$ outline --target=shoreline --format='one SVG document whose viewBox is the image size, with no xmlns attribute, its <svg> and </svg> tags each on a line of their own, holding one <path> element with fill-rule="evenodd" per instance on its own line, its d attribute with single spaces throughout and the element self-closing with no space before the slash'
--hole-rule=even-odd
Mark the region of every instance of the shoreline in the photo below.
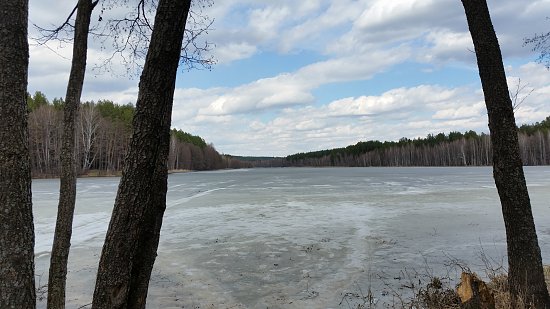
<svg viewBox="0 0 550 309">
<path fill-rule="evenodd" d="M 116 177 L 122 177 L 122 171 L 104 171 L 92 170 L 85 173 L 77 175 L 77 179 L 80 178 L 95 178 Z M 32 180 L 49 179 L 58 179 L 61 177 L 58 175 L 32 175 Z M 193 170 L 179 169 L 175 170 L 168 170 L 168 174 L 186 173 L 193 172 Z"/>
<path fill-rule="evenodd" d="M 492 168 L 492 165 L 455 166 L 417 166 L 367 166 L 363 167 L 353 166 L 292 166 L 270 167 L 250 167 L 245 169 L 256 169 L 258 168 L 263 169 L 294 168 L 305 168 L 320 169 L 343 168 L 459 168 Z M 92 170 L 86 173 L 77 175 L 77 178 L 91 178 L 98 177 L 96 178 L 111 177 L 122 177 L 122 171 L 104 171 Z M 200 170 L 190 170 L 184 169 L 168 170 L 168 175 L 173 174 L 197 172 L 229 170 L 236 170 L 231 168 L 222 168 L 224 169 Z M 32 180 L 49 179 L 60 179 L 59 175 L 32 175 Z M 523 165 L 523 168 L 541 167 L 545 167 L 549 165 Z"/>
</svg>

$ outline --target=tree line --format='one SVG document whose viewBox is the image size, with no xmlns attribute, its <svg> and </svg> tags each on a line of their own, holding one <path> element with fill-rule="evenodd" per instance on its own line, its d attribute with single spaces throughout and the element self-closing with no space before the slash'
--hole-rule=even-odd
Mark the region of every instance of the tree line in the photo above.
<svg viewBox="0 0 550 309">
<path fill-rule="evenodd" d="M 292 166 L 354 166 L 358 167 L 375 166 L 489 166 L 493 164 L 493 153 L 490 136 L 484 133 L 479 134 L 471 130 L 463 133 L 459 132 L 441 133 L 435 135 L 430 134 L 424 138 L 409 139 L 404 137 L 397 141 L 384 141 L 372 140 L 345 147 L 290 155 L 286 157 L 286 164 Z M 522 161 L 524 165 L 550 165 L 550 116 L 542 121 L 532 124 L 524 124 L 518 128 L 518 136 Z"/>
<path fill-rule="evenodd" d="M 76 154 L 77 170 L 80 175 L 89 173 L 103 175 L 117 174 L 122 168 L 130 137 L 135 108 L 132 104 L 119 105 L 109 100 L 83 102 L 77 112 L 76 133 Z M 27 94 L 27 105 L 29 113 L 29 132 L 31 163 L 31 169 L 34 177 L 51 177 L 58 176 L 60 171 L 60 158 L 63 129 L 62 123 L 64 100 L 60 98 L 55 98 L 50 101 L 41 91 L 36 91 L 33 95 Z M 251 165 L 235 158 L 221 155 L 215 148 L 201 137 L 173 128 L 170 132 L 170 150 L 168 158 L 168 170 L 207 170 L 245 167 Z"/>
</svg>

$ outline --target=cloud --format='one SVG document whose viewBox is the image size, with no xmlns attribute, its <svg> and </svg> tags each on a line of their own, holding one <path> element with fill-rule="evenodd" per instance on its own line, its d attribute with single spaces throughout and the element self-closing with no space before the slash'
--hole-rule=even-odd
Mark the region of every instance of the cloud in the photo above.
<svg viewBox="0 0 550 309">
<path fill-rule="evenodd" d="M 209 115 L 219 115 L 250 112 L 257 110 L 264 110 L 269 108 L 309 103 L 313 100 L 313 96 L 309 93 L 307 88 L 303 88 L 300 84 L 289 82 L 292 77 L 286 74 L 282 74 L 275 77 L 262 79 L 251 83 L 237 87 L 219 96 L 215 99 L 206 107 L 200 109 L 198 114 Z"/>
<path fill-rule="evenodd" d="M 376 32 L 381 31 L 388 34 L 403 34 L 406 28 L 411 33 L 416 33 L 419 28 L 426 30 L 433 26 L 440 27 L 453 27 L 457 17 L 456 12 L 461 9 L 460 3 L 452 0 L 398 0 L 389 2 L 381 0 L 371 1 L 369 6 L 355 22 L 355 26 L 359 29 L 366 32 Z M 406 35 L 400 38 L 407 37 L 410 35 Z M 395 38 L 388 37 L 390 40 Z"/>
<path fill-rule="evenodd" d="M 475 56 L 474 49 L 470 34 L 469 32 L 452 32 L 446 29 L 444 30 L 437 30 L 429 32 L 425 37 L 426 45 L 424 48 L 420 48 L 417 52 L 419 60 L 428 63 L 437 63 L 453 61 L 458 61 L 466 63 L 475 63 Z"/>
<path fill-rule="evenodd" d="M 469 106 L 461 106 L 453 108 L 449 108 L 436 111 L 432 118 L 432 119 L 443 120 L 449 120 L 466 119 L 474 117 L 478 117 L 485 112 L 485 107 L 484 102 L 479 102 Z"/>
<path fill-rule="evenodd" d="M 70 67 L 70 52 L 65 49 L 59 50 L 59 55 L 45 48 L 34 45 L 29 45 L 29 71 L 28 90 L 29 92 L 40 91 L 44 92 L 51 100 L 54 97 L 64 97 L 66 88 L 66 84 L 68 80 Z"/>
<path fill-rule="evenodd" d="M 324 6 L 318 2 L 311 8 L 315 8 L 314 13 L 307 16 L 304 19 L 288 28 L 283 36 L 280 36 L 278 45 L 281 50 L 285 52 L 292 52 L 293 50 L 310 49 L 324 50 L 327 46 L 332 44 L 335 40 L 334 38 L 343 31 L 339 28 L 346 27 L 350 27 L 352 22 L 358 17 L 364 6 L 365 1 L 358 1 L 342 0 L 329 2 L 328 4 L 324 1 Z M 310 1 L 303 1 L 304 4 Z"/>
<path fill-rule="evenodd" d="M 303 67 L 292 73 L 284 73 L 273 77 L 260 79 L 251 83 L 236 87 L 226 92 L 215 99 L 207 106 L 200 109 L 198 114 L 207 115 L 217 115 L 245 113 L 275 108 L 280 108 L 297 105 L 311 104 L 316 100 L 311 91 L 323 85 L 356 80 L 364 80 L 372 78 L 377 72 L 381 72 L 387 67 L 399 62 L 406 57 L 407 50 L 397 49 L 379 53 L 375 53 L 354 57 L 346 57 L 317 62 Z"/>
<path fill-rule="evenodd" d="M 306 105 L 283 108 L 276 117 L 264 120 L 249 114 L 231 115 L 232 119 L 216 129 L 217 134 L 213 135 L 207 130 L 203 131 L 206 137 L 225 152 L 253 155 L 287 155 L 293 153 L 347 146 L 362 140 L 397 140 L 402 137 L 414 138 L 443 132 L 476 130 L 478 132 L 488 132 L 486 111 L 481 90 L 472 85 L 453 88 L 434 85 L 420 85 L 413 87 L 402 87 L 390 90 L 378 95 L 341 98 L 323 105 Z M 538 97 L 515 112 L 518 123 L 540 121 L 550 114 L 550 107 Z M 539 68 L 528 65 L 514 70 L 523 71 L 531 69 L 530 74 L 536 74 Z M 550 85 L 540 90 L 543 94 L 550 91 Z"/>
<path fill-rule="evenodd" d="M 257 48 L 256 46 L 246 42 L 238 42 L 236 43 L 231 43 L 217 47 L 215 53 L 218 64 L 226 64 L 232 62 L 236 60 L 249 58 L 257 52 Z"/>
<path fill-rule="evenodd" d="M 507 67 L 508 85 L 513 95 L 519 84 L 521 90 L 518 95 L 518 100 L 524 102 L 515 110 L 516 121 L 518 124 L 525 123 L 531 123 L 542 120 L 550 115 L 548 100 L 550 93 L 550 72 L 541 64 L 530 62 L 517 67 Z"/>
<path fill-rule="evenodd" d="M 446 89 L 437 86 L 422 85 L 412 88 L 399 88 L 388 91 L 379 96 L 362 96 L 358 98 L 348 98 L 335 101 L 329 104 L 328 108 L 330 115 L 339 116 L 370 116 L 412 109 L 419 103 L 429 106 L 442 102 L 446 102 L 452 99 L 456 91 Z"/>
<path fill-rule="evenodd" d="M 376 96 L 366 96 L 342 98 L 323 105 L 308 105 L 283 108 L 276 117 L 262 121 L 250 114 L 240 114 L 215 117 L 231 117 L 216 127 L 214 136 L 200 123 L 206 119 L 200 114 L 194 120 L 197 127 L 201 127 L 206 138 L 211 141 L 224 152 L 246 154 L 285 155 L 297 152 L 345 146 L 363 140 L 377 139 L 382 140 L 395 140 L 405 136 L 413 138 L 431 133 L 447 132 L 455 130 L 465 131 L 469 125 L 475 124 L 477 130 L 484 122 L 483 110 L 480 106 L 480 93 L 464 88 L 450 88 L 428 85 L 421 85 L 414 87 L 393 89 Z"/>
<path fill-rule="evenodd" d="M 212 52 L 229 75 L 222 77 L 216 76 L 214 86 L 205 81 L 201 87 L 176 89 L 172 119 L 175 127 L 200 135 L 226 153 L 257 155 L 285 155 L 296 152 L 339 147 L 370 139 L 395 140 L 404 136 L 412 138 L 441 132 L 473 130 L 487 131 L 487 121 L 482 92 L 479 85 L 472 45 L 463 8 L 458 0 L 343 0 L 339 1 L 319 0 L 304 1 L 228 0 L 217 2 L 204 12 L 215 20 L 213 29 L 203 38 L 217 45 Z M 490 0 L 489 5 L 505 61 L 513 59 L 514 66 L 507 66 L 510 86 L 519 78 L 533 91 L 515 113 L 518 124 L 539 121 L 549 115 L 550 73 L 542 66 L 528 61 L 537 57 L 528 48 L 522 46 L 523 38 L 548 28 L 547 15 L 548 0 L 537 0 L 528 2 Z M 70 63 L 71 44 L 66 44 L 62 50 L 56 45 L 50 46 L 67 59 L 60 57 L 49 50 L 33 46 L 30 52 L 29 90 L 43 90 L 49 97 L 64 96 Z M 119 103 L 136 102 L 138 80 L 109 74 L 98 75 L 89 69 L 86 78 L 83 96 L 85 100 L 110 99 Z M 69 12 L 65 2 L 30 0 L 31 20 L 43 25 L 54 24 L 60 20 L 59 12 Z M 235 87 L 235 76 L 239 77 L 241 60 L 256 57 L 251 63 L 263 65 L 271 75 L 245 81 Z M 88 69 L 108 55 L 108 50 L 102 50 L 98 41 L 91 40 L 88 63 Z M 285 55 L 286 59 L 299 60 L 283 69 L 275 68 L 272 63 L 262 62 L 264 54 Z M 457 78 L 456 87 L 446 85 L 446 79 L 439 81 L 426 72 L 432 71 L 443 76 L 451 65 L 455 74 L 469 75 Z M 402 75 L 396 74 L 404 62 L 406 68 L 423 67 L 416 80 L 414 72 Z M 338 91 L 327 96 L 323 88 L 329 85 Z M 115 62 L 113 70 L 124 73 L 126 69 Z M 309 60 L 302 59 L 302 54 L 314 56 Z M 185 78 L 193 79 L 191 71 Z"/>
</svg>

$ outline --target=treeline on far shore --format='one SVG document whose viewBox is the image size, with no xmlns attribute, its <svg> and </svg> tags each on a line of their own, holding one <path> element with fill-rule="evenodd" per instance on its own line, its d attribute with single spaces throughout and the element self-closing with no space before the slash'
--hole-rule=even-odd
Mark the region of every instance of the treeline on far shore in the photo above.
<svg viewBox="0 0 550 309">
<path fill-rule="evenodd" d="M 131 126 L 135 108 L 132 104 L 120 105 L 108 100 L 101 100 L 82 103 L 79 110 L 76 134 L 77 160 L 78 174 L 83 175 L 89 174 L 96 175 L 115 175 L 121 171 L 132 130 Z M 37 91 L 32 96 L 28 94 L 29 126 L 29 133 L 30 151 L 33 177 L 54 177 L 59 175 L 60 169 L 59 157 L 61 149 L 63 107 L 64 103 L 62 99 L 55 98 L 50 102 L 43 93 Z M 212 144 L 208 144 L 203 138 L 172 128 L 171 133 L 168 167 L 171 170 L 211 170 L 216 169 L 250 167 L 250 163 L 244 162 L 229 156 L 225 156 L 218 153 Z"/>
<path fill-rule="evenodd" d="M 268 167 L 314 167 L 337 166 L 362 167 L 377 166 L 492 166 L 492 149 L 489 135 L 473 131 L 431 134 L 424 138 L 402 138 L 398 141 L 362 141 L 346 147 L 295 154 L 284 157 L 243 157 L 220 154 L 213 146 L 200 137 L 177 129 L 171 129 L 170 152 L 167 165 L 169 170 L 211 170 L 229 168 Z M 80 175 L 115 175 L 121 172 L 131 133 L 131 125 L 135 109 L 132 104 L 120 105 L 108 100 L 83 102 L 79 110 L 76 133 L 77 155 L 77 167 Z M 30 151 L 33 177 L 54 177 L 59 175 L 60 169 L 59 157 L 61 146 L 63 107 L 63 100 L 55 98 L 50 102 L 41 92 L 37 91 L 32 96 L 28 95 Z M 524 165 L 550 165 L 550 116 L 540 122 L 522 125 L 518 129 L 518 136 Z"/>
<path fill-rule="evenodd" d="M 459 132 L 441 133 L 434 135 L 430 134 L 425 138 L 410 139 L 402 138 L 398 141 L 370 141 L 362 142 L 342 148 L 294 154 L 286 157 L 285 166 L 355 166 L 359 167 L 374 166 L 485 166 L 492 165 L 492 150 L 490 136 L 484 133 L 479 134 L 473 131 L 463 133 Z M 550 116 L 540 122 L 522 125 L 518 129 L 518 135 L 522 158 L 524 165 L 550 165 Z"/>
</svg>

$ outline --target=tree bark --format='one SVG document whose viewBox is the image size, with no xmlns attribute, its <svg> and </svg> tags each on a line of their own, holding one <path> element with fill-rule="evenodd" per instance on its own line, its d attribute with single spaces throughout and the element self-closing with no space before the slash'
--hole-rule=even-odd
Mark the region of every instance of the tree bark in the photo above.
<svg viewBox="0 0 550 309">
<path fill-rule="evenodd" d="M 167 159 L 169 147 L 171 115 L 177 68 L 179 62 L 185 25 L 191 0 L 161 0 L 158 4 L 152 36 L 143 71 L 140 80 L 136 112 L 133 121 L 133 134 L 127 154 L 111 220 L 100 260 L 93 300 L 92 308 L 145 308 L 148 285 L 157 250 L 163 216 L 166 205 L 167 177 Z"/>
<path fill-rule="evenodd" d="M 27 37 L 28 7 L 28 0 L 2 0 L 0 4 L 0 308 L 35 308 L 34 251 L 34 234 L 32 210 L 31 179 L 30 160 L 28 142 L 27 113 L 27 97 L 28 63 L 29 53 Z"/>
<path fill-rule="evenodd" d="M 512 104 L 509 94 L 500 48 L 490 17 L 488 8 L 485 0 L 462 0 L 475 49 L 479 71 L 487 109 L 493 150 L 493 174 L 501 203 L 506 232 L 509 269 L 508 278 L 511 293 L 514 298 L 520 297 L 525 301 L 530 302 L 537 308 L 550 308 L 550 302 L 544 278 L 541 254 L 538 242 L 527 188 L 525 180 L 519 146 L 517 130 Z"/>
<path fill-rule="evenodd" d="M 65 99 L 64 110 L 62 145 L 60 157 L 61 168 L 60 183 L 60 192 L 56 225 L 50 263 L 48 285 L 48 295 L 47 304 L 48 308 L 65 308 L 65 292 L 67 269 L 76 196 L 76 177 L 75 122 L 81 96 L 85 74 L 87 54 L 87 45 L 91 14 L 96 3 L 91 0 L 79 0 L 75 24 L 75 30 L 72 63 Z"/>
</svg>

